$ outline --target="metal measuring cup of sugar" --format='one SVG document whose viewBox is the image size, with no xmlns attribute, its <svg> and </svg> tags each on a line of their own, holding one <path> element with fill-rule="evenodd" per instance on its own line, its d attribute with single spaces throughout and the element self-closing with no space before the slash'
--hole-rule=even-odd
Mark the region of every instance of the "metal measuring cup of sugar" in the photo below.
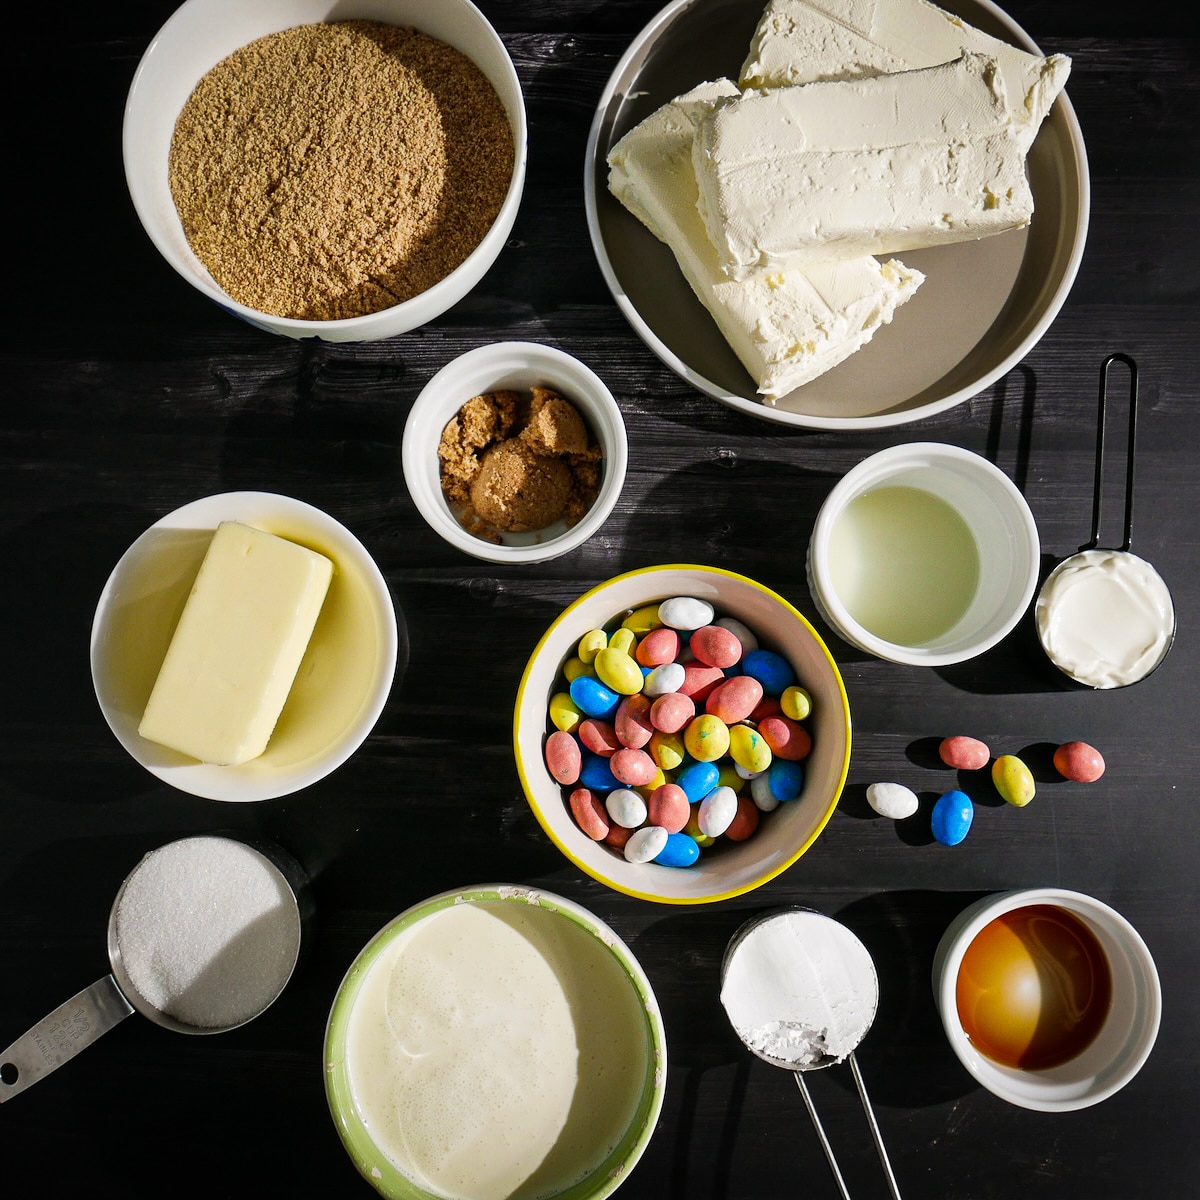
<svg viewBox="0 0 1200 1200">
<path fill-rule="evenodd" d="M 1051 663 L 1076 683 L 1101 690 L 1123 687 L 1143 680 L 1163 662 L 1175 639 L 1176 617 L 1170 590 L 1151 564 L 1131 552 L 1138 394 L 1137 363 L 1126 354 L 1114 353 L 1103 359 L 1100 373 L 1091 540 L 1053 569 L 1041 587 L 1034 609 L 1038 638 Z M 1106 419 L 1110 369 L 1118 361 L 1128 367 L 1129 379 L 1123 542 L 1119 549 L 1105 549 L 1100 547 Z"/>
<path fill-rule="evenodd" d="M 854 1052 L 874 1022 L 879 996 L 878 977 L 869 951 L 848 927 L 821 913 L 799 906 L 762 913 L 744 923 L 728 942 L 722 965 L 721 1002 L 738 1037 L 751 1052 L 769 1064 L 792 1072 L 843 1200 L 851 1198 L 803 1074 L 845 1061 L 849 1065 L 892 1199 L 900 1200 L 900 1193 Z"/>
<path fill-rule="evenodd" d="M 121 883 L 110 911 L 106 936 L 111 972 L 58 1007 L 0 1053 L 0 1103 L 9 1100 L 75 1056 L 136 1011 L 158 1025 L 174 1032 L 199 1035 L 227 1032 L 260 1015 L 284 991 L 299 957 L 302 929 L 310 914 L 308 878 L 298 862 L 276 845 L 224 835 L 203 835 L 176 840 L 146 854 Z M 193 874 L 175 898 L 181 910 L 191 906 L 195 923 L 204 922 L 209 930 L 208 946 L 174 947 L 178 960 L 190 950 L 200 973 L 190 983 L 190 995 L 161 997 L 163 981 L 145 973 L 146 954 L 163 948 L 159 939 L 195 939 L 195 930 L 179 922 L 163 886 L 170 888 L 182 870 Z M 217 998 L 228 992 L 229 976 L 259 958 L 268 940 L 276 941 L 270 975 L 234 1002 Z M 216 911 L 214 905 L 240 887 L 253 907 L 240 914 Z M 219 939 L 238 929 L 237 920 L 245 918 L 240 933 L 228 940 L 216 956 L 202 957 Z"/>
</svg>

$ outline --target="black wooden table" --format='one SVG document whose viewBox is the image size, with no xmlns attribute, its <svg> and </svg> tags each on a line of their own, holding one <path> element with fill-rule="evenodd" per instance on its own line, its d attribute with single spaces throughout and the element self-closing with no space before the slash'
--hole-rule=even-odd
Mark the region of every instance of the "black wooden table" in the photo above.
<svg viewBox="0 0 1200 1200">
<path fill-rule="evenodd" d="M 936 418 L 876 433 L 801 432 L 745 417 L 690 389 L 643 347 L 612 303 L 588 243 L 580 185 L 586 134 L 605 79 L 657 0 L 484 0 L 526 87 L 531 139 L 526 197 L 510 242 L 479 288 L 428 328 L 382 343 L 342 346 L 284 341 L 237 322 L 194 293 L 163 264 L 138 225 L 123 184 L 119 135 L 124 96 L 142 50 L 173 8 L 171 0 L 132 1 L 12 15 L 6 68 L 5 385 L 0 442 L 0 1044 L 106 971 L 105 926 L 114 891 L 140 854 L 178 835 L 228 828 L 275 838 L 312 872 L 317 912 L 310 952 L 283 998 L 256 1022 L 221 1038 L 188 1039 L 135 1018 L 0 1112 L 0 1186 L 5 1196 L 370 1196 L 341 1147 L 324 1103 L 320 1046 L 331 996 L 354 954 L 385 921 L 417 900 L 459 884 L 503 880 L 549 889 L 581 902 L 615 927 L 643 962 L 662 1005 L 671 1053 L 660 1127 L 621 1196 L 743 1199 L 836 1194 L 793 1081 L 741 1050 L 717 1001 L 719 955 L 746 915 L 786 902 L 834 913 L 860 934 L 881 968 L 881 1012 L 859 1055 L 905 1197 L 1185 1197 L 1200 1174 L 1195 1095 L 1200 1053 L 1196 635 L 1200 598 L 1200 44 L 1189 8 L 1057 0 L 1011 0 L 1007 10 L 1043 47 L 1075 59 L 1069 89 L 1090 154 L 1093 215 L 1083 266 L 1062 313 L 1024 362 L 983 394 Z M 773 884 L 740 899 L 685 910 L 628 899 L 584 877 L 551 846 L 525 804 L 511 757 L 510 712 L 522 664 L 549 620 L 583 589 L 623 570 L 679 558 L 722 565 L 771 585 L 815 620 L 803 573 L 803 552 L 819 502 L 842 473 L 871 451 L 916 438 L 950 441 L 992 457 L 1025 491 L 1049 557 L 1076 549 L 1090 522 L 1096 375 L 1110 351 L 1132 354 L 1142 370 L 1136 546 L 1173 588 L 1179 637 L 1163 668 L 1140 686 L 1107 694 L 1066 689 L 1039 653 L 1029 618 L 993 652 L 959 668 L 914 670 L 868 658 L 828 635 L 851 697 L 856 741 L 843 803 L 812 850 Z M 394 589 L 410 651 L 379 725 L 356 756 L 322 783 L 276 802 L 230 807 L 176 792 L 147 775 L 115 742 L 94 700 L 88 666 L 89 622 L 106 575 L 129 543 L 159 516 L 198 496 L 242 488 L 284 492 L 328 510 L 364 540 Z M 1144 1070 L 1122 1093 L 1084 1112 L 1048 1116 L 1010 1107 L 974 1085 L 943 1042 L 928 981 L 932 947 L 951 916 L 983 892 L 1035 884 L 1059 884 L 1103 898 L 1135 923 L 1156 957 L 1165 996 L 1161 1036 Z M 540 567 L 495 568 L 451 550 L 419 519 L 399 469 L 402 423 L 422 383 L 455 354 L 500 337 L 548 341 L 597 369 L 618 398 L 630 433 L 626 491 L 603 531 L 578 551 Z M 1018 813 L 981 790 L 975 830 L 955 849 L 869 812 L 866 785 L 899 777 L 929 802 L 948 785 L 930 753 L 939 738 L 962 731 L 1029 758 L 1044 779 L 1035 803 Z M 848 1074 L 825 1072 L 814 1085 L 854 1196 L 885 1194 Z M 1075 737 L 1102 748 L 1109 770 L 1087 789 L 1049 781 L 1047 749 Z"/>
</svg>

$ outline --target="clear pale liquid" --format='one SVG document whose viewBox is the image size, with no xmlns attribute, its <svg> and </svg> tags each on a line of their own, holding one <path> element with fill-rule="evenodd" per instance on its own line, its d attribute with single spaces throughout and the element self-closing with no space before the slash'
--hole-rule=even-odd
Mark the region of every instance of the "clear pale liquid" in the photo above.
<svg viewBox="0 0 1200 1200">
<path fill-rule="evenodd" d="M 871 490 L 852 500 L 834 524 L 830 539 L 829 558 L 833 588 L 856 621 L 875 636 L 896 644 L 918 647 L 929 645 L 951 631 L 970 607 L 978 586 L 980 565 L 978 549 L 972 532 L 960 514 L 949 503 L 921 488 L 891 485 Z"/>
</svg>

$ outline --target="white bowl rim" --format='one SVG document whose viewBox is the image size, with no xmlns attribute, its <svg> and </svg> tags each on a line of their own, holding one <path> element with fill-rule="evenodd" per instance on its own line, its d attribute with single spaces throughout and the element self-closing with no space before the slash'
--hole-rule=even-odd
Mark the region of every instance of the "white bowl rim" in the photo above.
<svg viewBox="0 0 1200 1200">
<path fill-rule="evenodd" d="M 157 778 L 186 793 L 213 800 L 240 803 L 276 799 L 305 788 L 332 773 L 357 751 L 376 723 L 388 699 L 394 679 L 399 652 L 399 634 L 395 606 L 388 583 L 364 544 L 339 521 L 315 506 L 279 493 L 246 490 L 209 495 L 189 502 L 161 516 L 139 535 L 114 565 L 99 596 L 92 621 L 89 650 L 94 693 L 107 725 L 136 762 Z M 201 522 L 200 528 L 215 527 L 220 520 L 244 518 L 247 505 L 299 516 L 336 537 L 338 552 L 349 556 L 363 576 L 379 611 L 379 631 L 384 639 L 374 689 L 355 720 L 337 745 L 300 765 L 257 779 L 239 773 L 239 768 L 200 763 L 161 765 L 147 761 L 144 754 L 145 740 L 122 722 L 106 703 L 100 676 L 102 642 L 113 592 L 124 569 L 135 559 L 143 543 L 157 531 L 167 528 L 189 528 L 193 519 Z"/>
<path fill-rule="evenodd" d="M 881 467 L 917 463 L 923 458 L 966 464 L 992 479 L 1011 500 L 1030 549 L 1029 560 L 1021 588 L 1021 601 L 1008 618 L 970 646 L 958 650 L 941 652 L 920 647 L 901 646 L 875 635 L 858 623 L 832 589 L 820 587 L 819 605 L 832 625 L 853 644 L 883 659 L 906 665 L 936 667 L 956 664 L 980 655 L 995 646 L 1014 629 L 1031 604 L 1040 571 L 1040 535 L 1031 510 L 1019 488 L 1003 470 L 982 455 L 955 444 L 938 442 L 911 442 L 892 446 L 865 457 L 837 481 L 822 504 L 811 537 L 811 554 L 824 563 L 827 557 L 830 537 L 837 515 L 861 485 L 862 478 Z M 815 579 L 810 582 L 816 591 L 818 585 Z"/>
<path fill-rule="evenodd" d="M 609 388 L 594 370 L 572 354 L 549 344 L 519 340 L 507 340 L 479 345 L 448 361 L 424 385 L 408 413 L 402 440 L 402 468 L 407 482 L 419 478 L 429 453 L 436 457 L 436 444 L 430 446 L 416 432 L 422 408 L 435 401 L 449 381 L 477 364 L 495 364 L 496 374 L 545 366 L 548 373 L 557 372 L 586 387 L 590 399 L 607 415 L 603 473 L 597 498 L 581 520 L 558 536 L 530 545 L 502 545 L 476 537 L 463 528 L 440 498 L 409 482 L 409 493 L 423 518 L 444 540 L 469 555 L 489 562 L 518 564 L 542 562 L 568 553 L 590 539 L 607 520 L 620 497 L 628 467 L 628 441 L 621 408 Z M 592 429 L 599 440 L 603 431 Z M 566 396 L 579 406 L 574 395 Z M 463 395 L 460 405 L 471 397 Z M 590 426 L 596 424 L 584 414 Z"/>
</svg>

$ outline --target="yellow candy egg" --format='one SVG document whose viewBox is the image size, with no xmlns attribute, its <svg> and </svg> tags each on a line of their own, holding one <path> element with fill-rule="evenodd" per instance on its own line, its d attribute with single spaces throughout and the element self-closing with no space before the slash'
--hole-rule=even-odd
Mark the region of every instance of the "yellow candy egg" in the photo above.
<svg viewBox="0 0 1200 1200">
<path fill-rule="evenodd" d="M 1036 791 L 1034 779 L 1029 769 L 1018 757 L 1011 755 L 1002 755 L 995 760 L 992 767 L 992 778 L 997 791 L 1005 801 L 1017 807 L 1024 807 L 1033 799 Z"/>
<path fill-rule="evenodd" d="M 812 710 L 812 703 L 810 694 L 802 687 L 793 685 L 786 688 L 780 696 L 780 705 L 784 715 L 794 720 L 802 721 L 808 718 Z"/>
<path fill-rule="evenodd" d="M 719 777 L 717 786 L 726 786 L 736 793 L 741 791 L 748 780 L 738 772 L 733 764 L 727 761 L 720 765 Z"/>
<path fill-rule="evenodd" d="M 613 649 L 618 650 L 632 657 L 637 639 L 632 630 L 622 627 L 613 632 L 608 642 L 608 646 Z"/>
<path fill-rule="evenodd" d="M 635 610 L 625 617 L 621 624 L 621 629 L 627 629 L 639 637 L 662 624 L 658 614 L 659 605 L 655 603 Z"/>
<path fill-rule="evenodd" d="M 684 736 L 684 744 L 689 754 L 698 761 L 713 762 L 725 755 L 730 747 L 730 731 L 723 721 L 711 714 L 704 714 L 693 719 L 686 728 Z"/>
<path fill-rule="evenodd" d="M 578 657 L 573 657 L 564 664 L 563 672 L 568 684 L 585 675 L 595 674 L 590 665 L 585 663 Z"/>
<path fill-rule="evenodd" d="M 670 734 L 659 731 L 653 734 L 647 746 L 651 757 L 660 768 L 666 771 L 674 770 L 682 763 L 685 753 L 684 741 L 676 734 Z"/>
<path fill-rule="evenodd" d="M 622 695 L 631 695 L 641 692 L 644 681 L 644 677 L 638 664 L 630 655 L 620 650 L 606 646 L 595 655 L 593 664 L 597 675 L 601 681 L 614 691 Z"/>
<path fill-rule="evenodd" d="M 772 752 L 765 739 L 754 729 L 749 726 L 738 724 L 729 729 L 729 753 L 737 764 L 747 771 L 758 772 L 766 770 L 771 764 Z"/>
<path fill-rule="evenodd" d="M 582 712 L 576 705 L 568 693 L 563 692 L 554 694 L 551 698 L 549 705 L 549 714 L 552 722 L 558 730 L 570 733 L 575 731 L 583 718 Z"/>
<path fill-rule="evenodd" d="M 593 629 L 584 634 L 578 645 L 577 654 L 579 659 L 586 664 L 591 664 L 599 651 L 608 646 L 608 638 L 602 629 Z"/>
<path fill-rule="evenodd" d="M 716 839 L 700 831 L 698 816 L 699 804 L 692 804 L 690 816 L 683 831 L 692 837 L 702 848 L 710 847 Z"/>
</svg>

